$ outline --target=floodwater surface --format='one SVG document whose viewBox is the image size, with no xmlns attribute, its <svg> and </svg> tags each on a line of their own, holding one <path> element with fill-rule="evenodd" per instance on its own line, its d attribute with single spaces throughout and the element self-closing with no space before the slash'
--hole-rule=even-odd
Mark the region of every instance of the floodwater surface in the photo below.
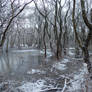
<svg viewBox="0 0 92 92">
<path fill-rule="evenodd" d="M 0 57 L 0 74 L 3 75 L 13 75 L 22 76 L 28 72 L 29 70 L 34 69 L 35 69 L 41 66 L 44 61 L 43 62 L 43 57 L 38 49 L 37 51 L 33 50 L 35 51 L 12 51 L 8 53 L 1 54 Z"/>
<path fill-rule="evenodd" d="M 45 85 L 51 85 L 55 88 L 56 87 L 58 87 L 62 89 L 63 85 L 64 87 L 65 78 L 68 78 L 68 82 L 69 82 L 71 78 L 71 80 L 76 79 L 76 77 L 74 78 L 72 78 L 76 75 L 80 74 L 81 70 L 83 70 L 83 65 L 82 61 L 78 59 L 79 60 L 74 59 L 74 55 L 73 53 L 69 55 L 73 55 L 70 57 L 64 57 L 63 59 L 57 60 L 54 58 L 52 56 L 50 51 L 47 52 L 47 58 L 44 58 L 44 52 L 39 50 L 11 50 L 10 52 L 6 53 L 0 53 L 0 76 L 6 77 L 4 78 L 7 80 L 12 80 L 23 81 L 27 81 L 31 83 L 32 82 L 37 83 L 35 82 L 39 80 L 43 80 L 45 81 Z M 49 92 L 55 92 L 56 92 L 54 88 L 54 91 L 53 90 Z M 32 92 L 34 92 L 33 90 Z"/>
</svg>

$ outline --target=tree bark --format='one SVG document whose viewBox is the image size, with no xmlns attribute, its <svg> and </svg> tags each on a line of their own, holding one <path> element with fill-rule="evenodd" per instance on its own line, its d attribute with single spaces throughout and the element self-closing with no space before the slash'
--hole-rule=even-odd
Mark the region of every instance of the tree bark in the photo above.
<svg viewBox="0 0 92 92">
<path fill-rule="evenodd" d="M 92 68 L 91 63 L 89 59 L 89 55 L 88 48 L 84 47 L 83 50 L 84 58 L 83 56 L 84 61 L 87 65 L 88 71 L 90 73 L 92 73 Z"/>
<path fill-rule="evenodd" d="M 84 44 L 83 45 L 79 39 L 76 28 L 75 14 L 75 0 L 73 0 L 73 13 L 72 17 L 73 21 L 73 26 L 75 34 L 76 39 L 79 45 L 83 52 L 84 56 L 83 58 L 85 63 L 87 64 L 88 72 L 91 73 L 92 73 L 92 67 L 91 63 L 89 59 L 89 54 L 88 49 L 89 43 L 91 39 L 92 31 L 92 24 L 90 23 L 89 22 L 87 18 L 87 16 L 85 12 L 85 5 L 83 4 L 85 4 L 84 0 L 79 0 L 81 1 L 82 15 L 84 22 L 88 28 L 89 30 L 87 37 L 87 39 L 86 39 Z"/>
</svg>

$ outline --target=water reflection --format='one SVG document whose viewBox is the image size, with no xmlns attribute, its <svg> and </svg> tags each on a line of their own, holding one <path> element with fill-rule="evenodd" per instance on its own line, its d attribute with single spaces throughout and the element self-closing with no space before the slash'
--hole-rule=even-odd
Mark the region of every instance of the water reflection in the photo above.
<svg viewBox="0 0 92 92">
<path fill-rule="evenodd" d="M 37 51 L 33 52 L 35 51 L 22 52 L 18 52 L 14 51 L 16 52 L 9 52 L 8 54 L 6 53 L 0 55 L 0 74 L 7 74 L 12 73 L 23 74 L 27 72 L 29 70 L 33 68 L 36 68 L 40 66 L 43 62 L 43 56 L 38 52 L 40 51 Z"/>
</svg>

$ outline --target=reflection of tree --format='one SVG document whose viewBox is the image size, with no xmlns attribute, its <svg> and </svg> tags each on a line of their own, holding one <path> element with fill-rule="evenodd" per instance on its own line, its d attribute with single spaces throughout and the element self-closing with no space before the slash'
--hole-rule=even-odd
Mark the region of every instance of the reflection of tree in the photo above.
<svg viewBox="0 0 92 92">
<path fill-rule="evenodd" d="M 10 63 L 9 58 L 9 57 L 8 53 L 3 53 L 1 56 L 0 62 L 1 62 L 2 67 L 1 71 L 2 70 L 1 72 L 5 72 L 6 74 L 6 72 L 10 73 L 11 71 Z"/>
</svg>

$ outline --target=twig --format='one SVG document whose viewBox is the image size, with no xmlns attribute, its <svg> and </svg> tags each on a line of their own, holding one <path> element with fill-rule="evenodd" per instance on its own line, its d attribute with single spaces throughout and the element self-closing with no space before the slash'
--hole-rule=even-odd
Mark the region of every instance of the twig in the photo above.
<svg viewBox="0 0 92 92">
<path fill-rule="evenodd" d="M 61 92 L 64 92 L 67 86 L 67 79 L 65 79 L 64 87 L 63 88 Z"/>
</svg>

